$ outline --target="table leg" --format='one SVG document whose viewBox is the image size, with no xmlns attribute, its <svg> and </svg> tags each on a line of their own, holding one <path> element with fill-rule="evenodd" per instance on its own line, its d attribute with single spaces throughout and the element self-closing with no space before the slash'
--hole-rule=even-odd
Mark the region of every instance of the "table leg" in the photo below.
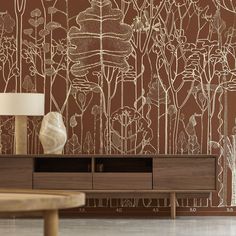
<svg viewBox="0 0 236 236">
<path fill-rule="evenodd" d="M 171 194 L 170 192 L 170 199 L 171 213 L 171 218 L 174 219 L 176 218 L 176 195 L 173 191 Z"/>
<path fill-rule="evenodd" d="M 44 236 L 58 236 L 58 223 L 59 219 L 58 214 L 58 210 L 49 210 L 44 212 Z"/>
</svg>

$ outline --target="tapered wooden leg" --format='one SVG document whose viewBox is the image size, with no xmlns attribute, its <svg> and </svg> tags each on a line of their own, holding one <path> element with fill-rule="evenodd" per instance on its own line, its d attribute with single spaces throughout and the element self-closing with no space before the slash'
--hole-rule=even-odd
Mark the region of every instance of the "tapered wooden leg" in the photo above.
<svg viewBox="0 0 236 236">
<path fill-rule="evenodd" d="M 174 219 L 176 218 L 176 194 L 174 193 L 170 193 L 170 199 L 171 213 L 171 218 Z"/>
<path fill-rule="evenodd" d="M 15 153 L 18 154 L 27 154 L 27 116 L 15 116 Z"/>
<path fill-rule="evenodd" d="M 49 211 L 45 211 L 44 214 L 44 236 L 58 236 L 58 223 L 59 219 L 58 214 L 58 210 L 51 210 Z"/>
</svg>

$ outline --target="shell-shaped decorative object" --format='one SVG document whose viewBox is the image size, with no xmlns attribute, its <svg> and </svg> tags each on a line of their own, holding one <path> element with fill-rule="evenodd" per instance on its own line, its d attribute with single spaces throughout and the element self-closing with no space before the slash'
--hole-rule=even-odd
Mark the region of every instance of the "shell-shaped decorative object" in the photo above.
<svg viewBox="0 0 236 236">
<path fill-rule="evenodd" d="M 66 128 L 63 122 L 62 116 L 60 113 L 56 112 L 49 112 L 48 114 L 44 116 L 41 126 L 40 132 L 39 134 L 39 138 L 42 144 L 44 151 L 45 154 L 62 154 L 63 149 L 66 142 L 67 138 Z"/>
</svg>

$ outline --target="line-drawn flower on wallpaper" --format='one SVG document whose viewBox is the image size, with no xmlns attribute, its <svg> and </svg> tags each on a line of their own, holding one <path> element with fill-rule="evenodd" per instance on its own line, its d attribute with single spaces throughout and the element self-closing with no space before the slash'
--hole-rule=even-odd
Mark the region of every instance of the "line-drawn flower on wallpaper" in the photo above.
<svg viewBox="0 0 236 236">
<path fill-rule="evenodd" d="M 37 18 L 41 16 L 41 14 L 42 14 L 40 9 L 37 8 L 33 10 L 33 12 L 32 10 L 30 14 L 32 18 L 37 17 Z"/>
<path fill-rule="evenodd" d="M 35 86 L 32 80 L 32 78 L 28 75 L 26 75 L 23 80 L 22 87 L 22 88 L 26 90 L 26 92 L 33 92 L 35 88 Z"/>
<path fill-rule="evenodd" d="M 41 29 L 39 32 L 39 36 L 41 36 L 43 38 L 50 34 L 50 31 L 46 29 Z"/>
<path fill-rule="evenodd" d="M 1 33 L 5 32 L 8 33 L 12 33 L 15 26 L 15 21 L 11 16 L 9 13 L 8 13 L 1 15 L 0 13 L 0 25 Z"/>
<path fill-rule="evenodd" d="M 45 18 L 41 17 L 37 19 L 29 19 L 29 21 L 30 25 L 36 28 L 43 24 L 44 23 L 44 19 Z"/>
<path fill-rule="evenodd" d="M 48 10 L 48 14 L 54 14 L 58 11 L 59 11 L 57 8 L 53 7 L 49 7 Z"/>
<path fill-rule="evenodd" d="M 50 31 L 54 30 L 61 27 L 61 24 L 57 22 L 53 21 L 49 22 L 46 26 L 46 29 Z"/>
<path fill-rule="evenodd" d="M 133 21 L 132 25 L 131 25 L 133 30 L 136 31 L 140 31 L 144 30 L 144 24 L 141 19 L 141 17 L 137 16 L 136 16 Z"/>
<path fill-rule="evenodd" d="M 133 30 L 133 31 L 138 32 L 142 32 L 144 33 L 150 30 L 150 25 L 151 21 L 149 12 L 147 10 L 143 10 L 145 11 L 141 12 L 141 16 L 136 16 L 133 20 L 133 24 L 132 22 L 131 26 Z M 159 31 L 159 28 L 160 24 L 161 23 L 157 22 L 151 26 L 155 31 Z"/>
<path fill-rule="evenodd" d="M 141 114 L 137 112 L 134 108 L 129 107 L 125 107 L 118 110 L 112 114 L 111 119 L 111 133 L 112 140 L 111 144 L 112 148 L 115 153 L 128 154 L 135 153 L 140 154 L 138 153 L 143 153 L 145 147 L 149 145 L 150 141 L 153 137 L 152 130 L 148 126 L 147 121 L 143 118 Z M 120 131 L 123 130 L 124 136 L 121 136 Z"/>
<path fill-rule="evenodd" d="M 158 79 L 153 82 L 149 84 L 149 90 L 147 94 L 147 96 L 154 105 L 158 107 L 159 106 L 162 104 L 169 104 L 169 102 L 170 102 L 168 93 L 166 93 L 165 85 L 162 84 L 160 80 L 159 82 Z"/>
<path fill-rule="evenodd" d="M 94 142 L 92 137 L 91 132 L 87 131 L 86 134 L 83 146 L 83 151 L 88 154 L 93 153 L 94 149 Z"/>
<path fill-rule="evenodd" d="M 188 136 L 188 153 L 191 154 L 198 154 L 200 151 L 200 146 L 198 140 L 198 138 L 196 134 L 196 128 L 197 124 L 196 117 L 196 113 L 189 118 L 189 119 L 188 123 L 185 128 L 185 130 Z"/>
<path fill-rule="evenodd" d="M 54 44 L 55 42 L 54 46 L 55 45 L 57 51 L 56 51 L 58 55 L 66 55 L 68 47 L 67 43 L 68 45 L 68 43 L 66 39 L 62 39 L 57 42 L 53 41 Z"/>
<path fill-rule="evenodd" d="M 71 115 L 70 122 L 70 127 L 75 128 L 78 124 L 76 120 L 76 116 L 74 114 L 72 117 Z"/>
<path fill-rule="evenodd" d="M 74 133 L 70 139 L 69 138 L 66 146 L 66 149 L 67 153 L 76 154 L 80 154 L 81 152 L 81 146 L 78 139 L 78 136 L 75 134 Z"/>
<path fill-rule="evenodd" d="M 177 146 L 178 148 L 178 152 L 181 154 L 183 154 L 187 152 L 188 150 L 188 144 L 186 139 L 186 135 L 185 135 L 184 131 L 181 131 L 179 134 Z"/>
<path fill-rule="evenodd" d="M 33 29 L 31 28 L 27 29 L 24 29 L 23 31 L 25 35 L 31 36 L 33 32 Z"/>
</svg>

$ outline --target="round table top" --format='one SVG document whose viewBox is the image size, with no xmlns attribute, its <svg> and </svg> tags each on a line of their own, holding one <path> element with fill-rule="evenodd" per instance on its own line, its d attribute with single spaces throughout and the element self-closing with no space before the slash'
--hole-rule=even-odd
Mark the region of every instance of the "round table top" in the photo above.
<svg viewBox="0 0 236 236">
<path fill-rule="evenodd" d="M 85 205 L 85 194 L 80 192 L 58 191 L 36 190 L 14 190 L 10 189 L 4 190 L 0 189 L 0 212 L 16 212 L 35 211 L 63 209 L 78 207 Z"/>
</svg>

